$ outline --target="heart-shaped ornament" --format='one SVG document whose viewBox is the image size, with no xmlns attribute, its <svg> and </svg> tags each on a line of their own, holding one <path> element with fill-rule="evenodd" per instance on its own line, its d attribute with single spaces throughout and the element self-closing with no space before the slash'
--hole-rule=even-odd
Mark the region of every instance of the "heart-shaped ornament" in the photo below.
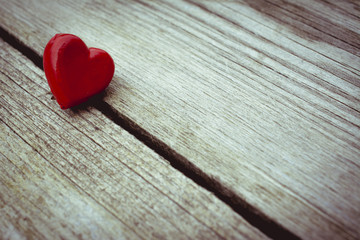
<svg viewBox="0 0 360 240">
<path fill-rule="evenodd" d="M 48 43 L 45 48 L 43 58 L 43 64 L 46 77 L 51 90 L 57 101 L 62 109 L 66 109 L 82 103 L 92 96 L 104 90 L 109 84 L 113 76 L 115 68 L 113 60 L 109 54 L 103 50 L 95 48 L 88 48 L 80 38 L 71 34 L 56 34 Z"/>
</svg>

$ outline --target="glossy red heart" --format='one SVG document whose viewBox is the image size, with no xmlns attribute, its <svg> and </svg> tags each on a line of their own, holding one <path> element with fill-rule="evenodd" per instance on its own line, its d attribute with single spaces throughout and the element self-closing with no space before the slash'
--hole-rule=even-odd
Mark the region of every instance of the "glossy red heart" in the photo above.
<svg viewBox="0 0 360 240">
<path fill-rule="evenodd" d="M 113 60 L 109 54 L 103 50 L 95 48 L 88 48 L 80 38 L 71 34 L 56 34 L 47 44 L 44 51 L 43 64 L 46 77 L 51 90 L 57 101 L 62 109 L 66 109 L 79 104 L 85 101 L 90 97 L 104 90 L 109 84 L 113 76 L 115 68 Z"/>
</svg>

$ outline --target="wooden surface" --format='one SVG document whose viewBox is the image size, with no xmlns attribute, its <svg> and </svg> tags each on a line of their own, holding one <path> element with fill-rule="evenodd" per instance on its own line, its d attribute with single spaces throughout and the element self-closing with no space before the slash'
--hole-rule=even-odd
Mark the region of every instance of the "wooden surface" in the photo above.
<svg viewBox="0 0 360 240">
<path fill-rule="evenodd" d="M 93 206 L 100 218 L 109 218 L 114 227 L 118 225 L 131 238 L 137 236 L 147 238 L 162 230 L 167 238 L 174 237 L 177 231 L 193 238 L 226 237 L 262 238 L 260 231 L 272 238 L 280 238 L 279 233 L 271 234 L 271 226 L 276 226 L 300 238 L 309 239 L 360 239 L 360 68 L 360 1 L 289 0 L 259 1 L 108 1 L 104 2 L 86 1 L 79 2 L 65 1 L 0 1 L 0 20 L 2 32 L 10 34 L 21 42 L 19 49 L 34 61 L 41 56 L 46 43 L 55 33 L 64 32 L 76 34 L 90 46 L 102 48 L 110 53 L 114 59 L 116 67 L 114 79 L 99 101 L 74 110 L 60 111 L 52 99 L 43 72 L 35 67 L 21 68 L 19 61 L 29 61 L 15 54 L 13 49 L 2 42 L 1 53 L 3 58 L 1 95 L 2 145 L 1 151 L 5 166 L 14 166 L 11 155 L 23 159 L 14 142 L 24 145 L 42 160 L 43 165 L 27 164 L 33 169 L 52 169 L 46 177 L 53 179 L 61 178 L 56 194 L 62 194 L 71 188 L 77 201 L 62 212 L 50 207 L 45 210 L 61 224 L 65 222 L 59 214 L 73 213 L 70 208 Z M 12 220 L 1 231 L 14 229 L 24 234 L 26 228 L 14 215 L 9 214 L 0 221 Z M 9 199 L 12 187 L 2 191 L 3 205 L 15 208 L 20 206 Z M 98 221 L 99 234 L 118 234 Z M 3 176 L 2 182 L 9 182 L 18 173 L 14 170 Z M 33 227 L 44 226 L 51 228 L 38 213 L 39 218 Z M 33 188 L 47 192 L 51 185 L 37 186 L 33 179 Z M 37 209 L 29 206 L 17 212 L 29 214 Z M 27 187 L 20 183 L 19 191 L 26 196 Z M 145 222 L 141 217 L 146 211 L 152 214 Z M 21 75 L 27 87 L 16 80 Z M 85 228 L 79 227 L 79 232 L 90 232 Z M 251 219 L 249 211 L 255 214 L 255 220 Z M 100 174 L 111 170 L 113 175 Z M 131 152 L 132 160 L 125 160 Z M 114 163 L 119 168 L 113 173 Z M 41 174 L 33 173 L 35 180 Z M 131 132 L 125 132 L 119 125 Z M 157 152 L 151 151 L 144 143 Z"/>
<path fill-rule="evenodd" d="M 167 162 L 132 136 L 91 107 L 67 111 L 59 109 L 49 93 L 47 83 L 43 80 L 43 72 L 5 43 L 1 42 L 0 64 L 7 67 L 1 70 L 1 157 L 2 170 L 1 179 L 1 205 L 2 235 L 14 230 L 13 234 L 24 234 L 28 237 L 60 238 L 78 237 L 99 239 L 102 235 L 106 238 L 169 238 L 173 236 L 180 238 L 246 238 L 250 237 L 265 238 L 258 230 L 253 228 L 237 214 L 215 197 L 172 168 Z"/>
</svg>

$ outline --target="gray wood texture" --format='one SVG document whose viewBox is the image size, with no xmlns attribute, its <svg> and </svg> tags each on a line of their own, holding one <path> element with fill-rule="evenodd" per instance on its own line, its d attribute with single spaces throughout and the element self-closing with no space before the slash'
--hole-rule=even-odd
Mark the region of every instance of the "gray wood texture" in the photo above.
<svg viewBox="0 0 360 240">
<path fill-rule="evenodd" d="M 0 40 L 0 65 L 5 67 L 0 70 L 0 170 L 0 237 L 6 239 L 69 239 L 73 238 L 92 239 L 184 239 L 194 238 L 215 239 L 247 239 L 251 238 L 268 239 L 264 235 L 245 221 L 229 207 L 214 196 L 171 167 L 168 162 L 93 108 L 62 111 L 52 98 L 42 71 L 6 43 Z"/>
<path fill-rule="evenodd" d="M 54 2 L 46 1 L 1 1 L 0 25 L 40 55 L 49 39 L 56 33 L 65 32 L 76 34 L 84 40 L 88 46 L 103 48 L 111 54 L 115 61 L 116 74 L 103 99 L 120 113 L 126 116 L 155 138 L 167 145 L 186 160 L 194 164 L 194 171 L 201 171 L 223 187 L 224 191 L 229 191 L 250 204 L 281 225 L 302 238 L 315 239 L 355 239 L 360 237 L 360 115 L 360 14 L 358 1 L 322 1 L 318 0 L 232 1 L 86 1 L 78 2 L 62 0 Z"/>
</svg>

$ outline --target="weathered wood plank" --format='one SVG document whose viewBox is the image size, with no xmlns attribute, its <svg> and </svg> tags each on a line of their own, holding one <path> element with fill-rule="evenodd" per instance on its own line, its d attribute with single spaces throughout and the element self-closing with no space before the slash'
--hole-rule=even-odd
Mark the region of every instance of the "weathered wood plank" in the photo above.
<svg viewBox="0 0 360 240">
<path fill-rule="evenodd" d="M 88 2 L 76 3 L 69 1 L 16 3 L 3 1 L 1 18 L 2 26 L 40 54 L 48 40 L 57 32 L 69 32 L 79 35 L 91 46 L 101 46 L 111 53 L 117 66 L 116 75 L 105 98 L 108 103 L 189 160 L 206 173 L 277 221 L 304 238 L 355 238 L 359 236 L 360 202 L 360 145 L 360 100 L 359 20 L 357 13 L 356 3 L 350 3 L 337 7 L 324 1 L 257 1 L 207 1 L 202 3 L 177 1 L 151 1 Z M 57 9 L 54 15 L 49 9 Z"/>
<path fill-rule="evenodd" d="M 128 227 L 104 208 L 82 191 L 73 186 L 71 182 L 65 180 L 59 171 L 54 170 L 50 162 L 45 159 L 11 129 L 1 119 L 0 130 L 0 160 L 1 164 L 0 187 L 0 234 L 3 239 L 45 239 L 61 239 L 88 238 L 98 239 L 101 237 L 108 239 L 112 239 L 139 238 L 133 230 Z M 2 80 L 5 77 L 1 75 Z"/>
<path fill-rule="evenodd" d="M 220 238 L 261 239 L 266 237 L 213 195 L 198 186 L 179 172 L 172 168 L 166 161 L 96 110 L 91 107 L 74 110 L 63 111 L 58 108 L 49 91 L 42 71 L 4 42 L 0 40 L 0 65 L 4 67 L 0 71 L 0 168 L 2 173 L 0 177 L 0 202 L 1 206 L 0 223 L 0 232 L 1 236 L 19 235 L 38 238 L 110 238 L 114 239 L 129 238 L 157 239 Z"/>
</svg>

